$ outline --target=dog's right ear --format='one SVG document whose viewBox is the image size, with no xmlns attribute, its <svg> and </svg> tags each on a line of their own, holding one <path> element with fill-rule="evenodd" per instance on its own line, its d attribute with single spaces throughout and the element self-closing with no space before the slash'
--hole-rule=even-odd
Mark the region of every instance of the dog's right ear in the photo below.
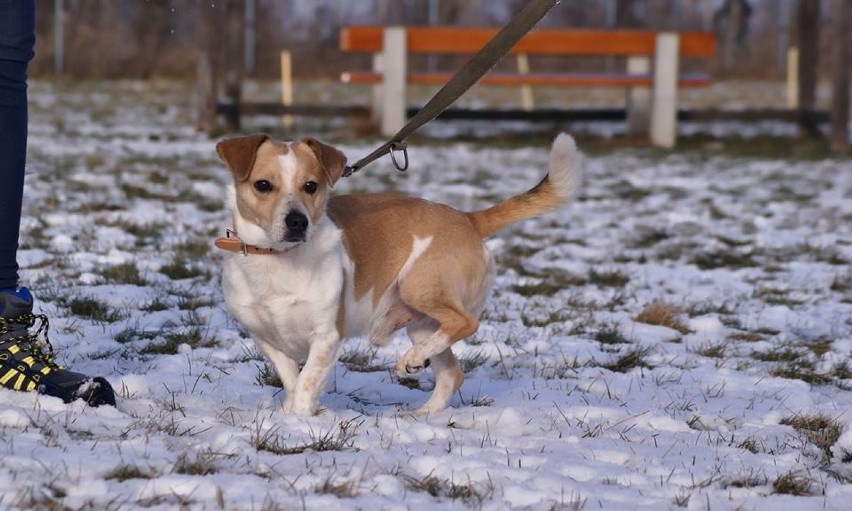
<svg viewBox="0 0 852 511">
<path fill-rule="evenodd" d="M 258 148 L 266 141 L 271 138 L 265 134 L 253 134 L 247 136 L 224 139 L 217 143 L 216 150 L 220 158 L 227 166 L 234 176 L 237 181 L 241 182 L 247 180 L 254 165 Z"/>
</svg>

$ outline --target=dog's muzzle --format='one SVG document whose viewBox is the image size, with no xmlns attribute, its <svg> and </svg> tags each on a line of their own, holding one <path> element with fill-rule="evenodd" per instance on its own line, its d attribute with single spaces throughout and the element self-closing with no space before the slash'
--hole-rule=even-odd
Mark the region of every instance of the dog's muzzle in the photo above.
<svg viewBox="0 0 852 511">
<path fill-rule="evenodd" d="M 290 211 L 285 218 L 285 225 L 287 229 L 284 241 L 291 242 L 298 242 L 305 241 L 309 221 L 306 215 L 297 211 Z"/>
</svg>

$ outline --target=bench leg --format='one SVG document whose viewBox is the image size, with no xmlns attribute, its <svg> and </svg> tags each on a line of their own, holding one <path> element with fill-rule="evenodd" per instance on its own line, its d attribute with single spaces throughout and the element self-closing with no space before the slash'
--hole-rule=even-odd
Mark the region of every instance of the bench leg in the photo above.
<svg viewBox="0 0 852 511">
<path fill-rule="evenodd" d="M 383 136 L 393 136 L 403 127 L 407 119 L 406 112 L 406 30 L 402 27 L 389 27 L 384 29 L 383 38 L 383 54 L 382 63 L 384 68 L 382 88 L 381 132 Z"/>
<path fill-rule="evenodd" d="M 383 88 L 382 83 L 378 83 L 372 86 L 371 120 L 375 127 L 381 127 L 383 105 L 383 96 L 382 92 Z M 373 60 L 372 71 L 380 76 L 384 75 L 383 55 L 381 53 L 373 54 Z"/>
<path fill-rule="evenodd" d="M 652 112 L 651 121 L 651 141 L 654 146 L 670 148 L 675 146 L 677 125 L 677 89 L 678 71 L 679 37 L 676 33 L 662 33 L 657 35 L 654 63 Z"/>
<path fill-rule="evenodd" d="M 650 113 L 651 107 L 651 96 L 649 87 L 628 87 L 626 93 L 627 123 L 627 130 L 630 135 L 647 135 L 649 126 Z M 632 75 L 648 75 L 650 72 L 650 58 L 642 56 L 630 56 L 627 61 L 627 74 Z"/>
</svg>

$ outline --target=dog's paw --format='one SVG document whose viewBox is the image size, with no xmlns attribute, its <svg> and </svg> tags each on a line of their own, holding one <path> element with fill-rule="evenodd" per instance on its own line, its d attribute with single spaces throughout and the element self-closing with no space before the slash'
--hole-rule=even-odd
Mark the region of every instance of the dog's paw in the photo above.
<svg viewBox="0 0 852 511">
<path fill-rule="evenodd" d="M 395 369 L 396 375 L 400 378 L 410 377 L 417 374 L 425 368 L 429 366 L 430 362 L 428 358 L 424 358 L 420 352 L 420 351 L 415 348 L 407 352 L 396 365 Z"/>
</svg>

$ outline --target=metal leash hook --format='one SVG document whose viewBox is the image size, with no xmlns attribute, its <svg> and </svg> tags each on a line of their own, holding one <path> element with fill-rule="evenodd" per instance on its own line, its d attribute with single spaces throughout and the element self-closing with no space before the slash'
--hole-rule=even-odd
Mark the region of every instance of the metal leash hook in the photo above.
<svg viewBox="0 0 852 511">
<path fill-rule="evenodd" d="M 409 166 L 409 157 L 407 151 L 407 144 L 404 140 L 399 142 L 395 142 L 390 145 L 389 153 L 391 157 L 392 162 L 396 169 L 401 172 L 405 172 Z M 401 166 L 397 160 L 395 155 L 395 151 L 401 151 L 403 152 L 404 160 L 403 166 Z"/>
</svg>

